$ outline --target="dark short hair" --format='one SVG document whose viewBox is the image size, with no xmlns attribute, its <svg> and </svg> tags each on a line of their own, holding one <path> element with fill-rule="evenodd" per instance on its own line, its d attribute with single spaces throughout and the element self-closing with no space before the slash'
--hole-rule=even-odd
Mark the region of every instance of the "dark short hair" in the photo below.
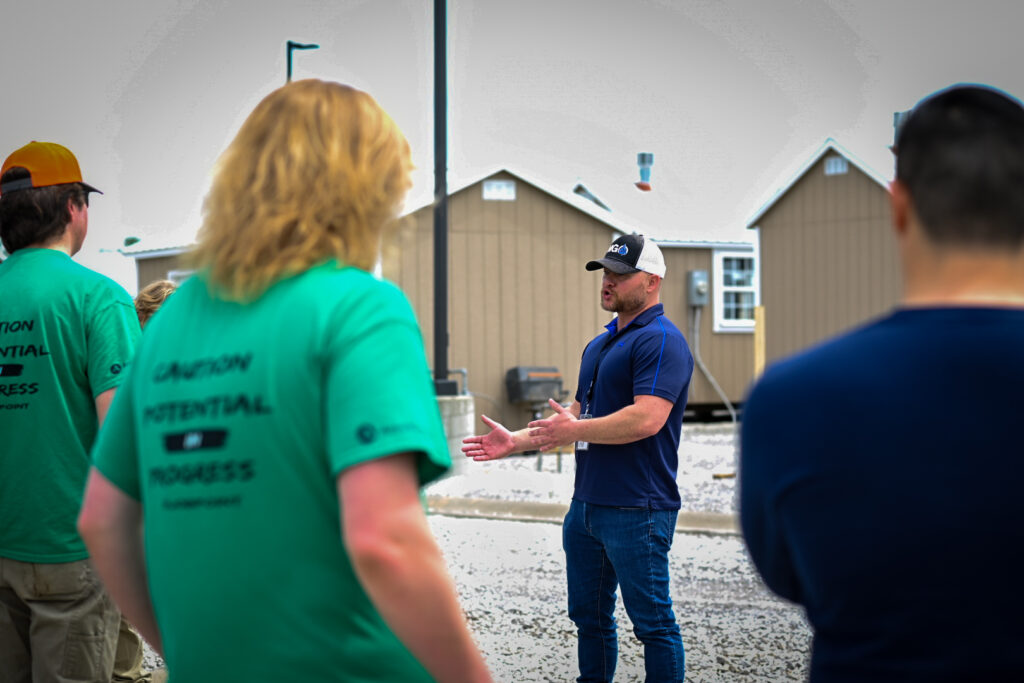
<svg viewBox="0 0 1024 683">
<path fill-rule="evenodd" d="M 7 252 L 12 253 L 33 244 L 47 243 L 62 236 L 71 218 L 68 208 L 68 198 L 77 206 L 86 205 L 87 193 L 81 183 L 68 183 L 6 192 L 0 195 L 0 237 Z M 27 170 L 21 167 L 12 167 L 0 177 L 0 182 L 6 183 L 31 176 Z"/>
<path fill-rule="evenodd" d="M 896 177 L 907 189 L 925 233 L 935 244 L 990 248 L 1019 248 L 1024 242 L 1024 108 L 1018 100 L 994 88 L 974 85 L 958 85 L 940 91 L 921 101 L 903 122 L 896 138 Z"/>
</svg>

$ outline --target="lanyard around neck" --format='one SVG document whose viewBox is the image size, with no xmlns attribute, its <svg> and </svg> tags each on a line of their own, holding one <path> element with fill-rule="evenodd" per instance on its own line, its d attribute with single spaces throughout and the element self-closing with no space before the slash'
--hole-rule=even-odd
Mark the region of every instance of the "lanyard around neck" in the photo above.
<svg viewBox="0 0 1024 683">
<path fill-rule="evenodd" d="M 614 341 L 621 331 L 621 330 L 614 334 L 610 334 L 610 338 L 606 341 L 604 346 L 600 352 L 594 366 L 593 375 L 585 395 L 585 403 L 583 407 L 583 412 L 588 414 L 592 404 L 596 382 L 600 366 L 605 357 L 614 346 Z"/>
</svg>

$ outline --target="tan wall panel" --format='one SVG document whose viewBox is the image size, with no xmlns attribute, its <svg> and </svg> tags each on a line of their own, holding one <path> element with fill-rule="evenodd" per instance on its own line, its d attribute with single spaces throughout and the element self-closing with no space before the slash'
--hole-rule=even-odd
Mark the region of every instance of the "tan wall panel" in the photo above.
<svg viewBox="0 0 1024 683">
<path fill-rule="evenodd" d="M 173 270 L 177 270 L 181 269 L 179 255 L 158 257 L 142 259 L 136 259 L 138 289 L 140 290 L 149 284 L 157 280 L 166 279 L 169 272 Z"/>
<path fill-rule="evenodd" d="M 598 279 L 583 270 L 583 254 L 602 253 L 611 239 L 611 229 L 511 175 L 499 175 L 517 182 L 517 199 L 513 202 L 483 201 L 479 183 L 449 198 L 449 367 L 469 369 L 468 387 L 477 397 L 477 414 L 485 413 L 515 428 L 526 424 L 530 413 L 507 402 L 505 371 L 516 365 L 552 365 L 562 370 L 565 388 L 574 392 L 580 351 L 587 342 L 610 316 L 599 309 Z M 416 311 L 428 351 L 428 360 L 433 366 L 433 214 L 430 206 L 411 215 L 409 229 L 395 252 L 385 258 L 383 273 L 406 292 Z"/>
<path fill-rule="evenodd" d="M 846 175 L 824 176 L 824 160 L 815 164 L 760 221 L 761 253 L 761 297 L 765 310 L 766 357 L 769 362 L 791 354 L 861 323 L 890 309 L 899 300 L 900 282 L 896 246 L 891 232 L 887 191 L 851 164 Z"/>
<path fill-rule="evenodd" d="M 554 366 L 561 370 L 570 401 L 575 394 L 581 351 L 613 316 L 600 308 L 600 273 L 585 271 L 585 262 L 604 253 L 613 236 L 612 228 L 510 174 L 499 174 L 494 178 L 515 180 L 518 194 L 515 202 L 483 201 L 481 182 L 455 194 L 449 200 L 449 367 L 469 369 L 469 388 L 476 396 L 476 414 L 485 413 L 512 428 L 523 427 L 530 417 L 528 411 L 508 403 L 505 382 L 506 370 L 519 365 Z M 410 227 L 396 252 L 385 257 L 383 273 L 406 292 L 416 311 L 428 351 L 428 360 L 433 366 L 433 214 L 430 206 L 411 215 Z M 709 306 L 700 327 L 703 358 L 733 401 L 741 401 L 753 371 L 752 334 L 713 334 L 713 315 Z M 662 294 L 669 317 L 688 335 L 688 313 L 685 298 L 685 272 L 693 268 L 711 269 L 710 249 L 665 249 L 671 275 Z M 703 377 L 695 376 L 689 401 L 716 403 L 720 400 Z"/>
<path fill-rule="evenodd" d="M 667 270 L 663 283 L 661 299 L 667 315 L 683 333 L 693 351 L 699 350 L 694 337 L 696 318 L 687 298 L 687 272 L 693 270 L 706 270 L 711 278 L 712 294 L 710 305 L 703 307 L 700 314 L 699 351 L 704 364 L 731 402 L 741 402 L 753 375 L 753 333 L 714 332 L 714 308 L 717 304 L 711 249 L 675 248 L 663 248 Z M 695 367 L 689 395 L 689 403 L 722 403 L 721 398 L 699 368 Z"/>
</svg>

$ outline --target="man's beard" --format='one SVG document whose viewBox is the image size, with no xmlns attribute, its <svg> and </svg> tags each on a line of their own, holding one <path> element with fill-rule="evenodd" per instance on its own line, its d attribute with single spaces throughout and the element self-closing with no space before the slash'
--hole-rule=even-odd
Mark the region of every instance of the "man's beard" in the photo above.
<svg viewBox="0 0 1024 683">
<path fill-rule="evenodd" d="M 640 309 L 645 302 L 643 292 L 637 292 L 631 296 L 628 295 L 624 297 L 617 294 L 613 294 L 607 306 L 602 299 L 602 308 L 608 311 L 618 313 L 633 311 Z"/>
</svg>

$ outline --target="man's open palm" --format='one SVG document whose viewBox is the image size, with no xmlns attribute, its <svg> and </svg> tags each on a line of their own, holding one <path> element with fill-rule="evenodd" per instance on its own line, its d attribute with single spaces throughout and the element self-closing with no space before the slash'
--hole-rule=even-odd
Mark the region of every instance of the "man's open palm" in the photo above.
<svg viewBox="0 0 1024 683">
<path fill-rule="evenodd" d="M 485 461 L 503 458 L 513 452 L 515 445 L 515 440 L 512 434 L 502 425 L 492 420 L 485 415 L 481 415 L 481 419 L 492 430 L 485 435 L 468 437 L 463 440 L 462 450 L 466 456 L 478 461 Z"/>
</svg>

